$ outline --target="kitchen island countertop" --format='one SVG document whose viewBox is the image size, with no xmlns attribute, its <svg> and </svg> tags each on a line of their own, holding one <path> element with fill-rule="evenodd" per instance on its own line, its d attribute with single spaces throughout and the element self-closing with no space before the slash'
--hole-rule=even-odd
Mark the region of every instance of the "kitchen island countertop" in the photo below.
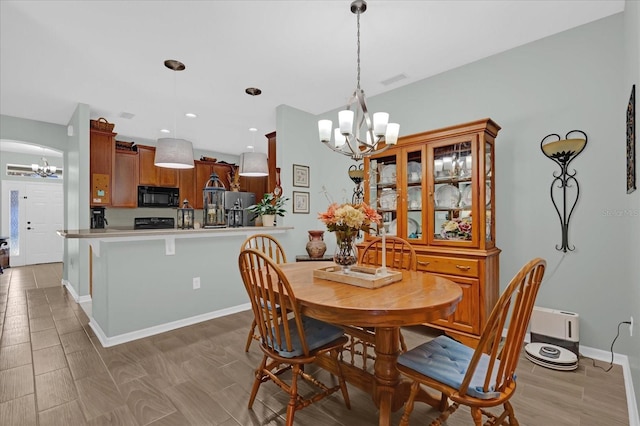
<svg viewBox="0 0 640 426">
<path fill-rule="evenodd" d="M 58 230 L 57 233 L 64 238 L 85 239 L 97 239 L 129 237 L 137 238 L 154 237 L 180 237 L 187 238 L 244 234 L 267 233 L 279 233 L 293 229 L 293 227 L 280 226 L 276 227 L 250 227 L 183 229 L 133 229 L 133 227 L 125 227 L 98 229 Z"/>
</svg>

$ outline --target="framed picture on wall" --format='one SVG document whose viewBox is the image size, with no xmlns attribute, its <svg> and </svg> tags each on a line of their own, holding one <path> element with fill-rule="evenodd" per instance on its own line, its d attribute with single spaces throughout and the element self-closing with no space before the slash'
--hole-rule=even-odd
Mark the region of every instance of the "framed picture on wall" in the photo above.
<svg viewBox="0 0 640 426">
<path fill-rule="evenodd" d="M 304 187 L 309 188 L 309 166 L 293 164 L 293 187 Z"/>
<path fill-rule="evenodd" d="M 627 177 L 627 194 L 629 194 L 636 190 L 636 157 L 635 142 L 636 136 L 635 113 L 635 85 L 633 85 L 627 109 L 626 118 L 626 146 L 627 168 L 626 179 Z"/>
<path fill-rule="evenodd" d="M 310 212 L 309 203 L 309 192 L 305 192 L 293 191 L 293 213 L 304 213 L 308 214 Z"/>
</svg>

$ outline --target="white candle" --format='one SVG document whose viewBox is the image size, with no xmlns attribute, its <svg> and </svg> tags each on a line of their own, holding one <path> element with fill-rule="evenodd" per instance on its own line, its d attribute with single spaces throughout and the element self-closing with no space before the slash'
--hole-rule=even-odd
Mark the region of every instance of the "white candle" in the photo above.
<svg viewBox="0 0 640 426">
<path fill-rule="evenodd" d="M 387 271 L 386 270 L 386 240 L 385 235 L 386 235 L 384 226 L 383 224 L 381 229 L 382 237 L 382 266 L 381 271 L 383 275 L 386 275 Z"/>
</svg>

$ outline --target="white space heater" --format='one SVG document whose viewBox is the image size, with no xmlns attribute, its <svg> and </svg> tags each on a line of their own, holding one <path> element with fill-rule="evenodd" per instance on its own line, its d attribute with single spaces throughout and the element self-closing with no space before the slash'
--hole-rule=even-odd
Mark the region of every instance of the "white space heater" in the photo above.
<svg viewBox="0 0 640 426">
<path fill-rule="evenodd" d="M 530 322 L 530 343 L 525 346 L 525 355 L 531 362 L 551 369 L 568 371 L 577 369 L 579 353 L 579 315 L 575 313 L 539 307 L 534 307 Z"/>
</svg>

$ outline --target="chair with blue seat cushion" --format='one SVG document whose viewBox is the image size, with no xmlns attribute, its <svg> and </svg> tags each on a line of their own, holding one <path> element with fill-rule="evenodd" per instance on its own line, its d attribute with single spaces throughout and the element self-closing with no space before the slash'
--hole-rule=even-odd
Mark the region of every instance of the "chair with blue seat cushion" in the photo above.
<svg viewBox="0 0 640 426">
<path fill-rule="evenodd" d="M 287 263 L 286 255 L 280 243 L 272 236 L 268 234 L 254 234 L 246 239 L 241 245 L 241 249 L 254 248 L 261 251 L 267 255 L 278 264 L 282 264 Z M 258 334 L 256 334 L 256 323 L 253 319 L 247 338 L 245 348 L 245 352 L 248 352 L 250 346 L 253 340 L 258 340 L 259 338 Z"/>
<path fill-rule="evenodd" d="M 398 371 L 413 381 L 410 394 L 400 424 L 406 426 L 421 385 L 437 390 L 441 394 L 439 410 L 443 413 L 430 424 L 438 426 L 450 416 L 461 404 L 469 407 L 475 425 L 481 425 L 483 416 L 490 418 L 486 424 L 499 425 L 519 425 L 509 400 L 517 388 L 515 373 L 529 320 L 546 266 L 545 260 L 536 258 L 526 264 L 513 278 L 496 303 L 483 330 L 476 348 L 472 348 L 445 336 L 440 336 L 400 355 L 398 359 Z M 497 415 L 485 409 L 502 405 L 502 412 Z M 506 337 L 502 338 L 503 330 L 508 321 Z"/>
<path fill-rule="evenodd" d="M 347 340 L 342 328 L 311 318 L 302 316 L 298 302 L 286 277 L 274 260 L 260 250 L 249 248 L 241 251 L 239 258 L 239 267 L 243 282 L 249 297 L 260 337 L 260 347 L 264 354 L 261 362 L 255 373 L 255 378 L 248 405 L 251 408 L 262 383 L 271 380 L 289 395 L 286 424 L 292 426 L 295 412 L 341 389 L 346 406 L 350 408 L 349 396 L 338 358 L 339 353 Z M 316 378 L 305 372 L 304 365 L 313 363 L 317 357 L 328 355 L 335 364 L 338 375 L 338 386 L 328 387 Z M 320 389 L 316 394 L 303 396 L 298 393 L 298 378 L 302 378 Z M 289 370 L 293 373 L 289 384 L 280 374 Z M 272 309 L 275 305 L 287 309 Z"/>
</svg>

